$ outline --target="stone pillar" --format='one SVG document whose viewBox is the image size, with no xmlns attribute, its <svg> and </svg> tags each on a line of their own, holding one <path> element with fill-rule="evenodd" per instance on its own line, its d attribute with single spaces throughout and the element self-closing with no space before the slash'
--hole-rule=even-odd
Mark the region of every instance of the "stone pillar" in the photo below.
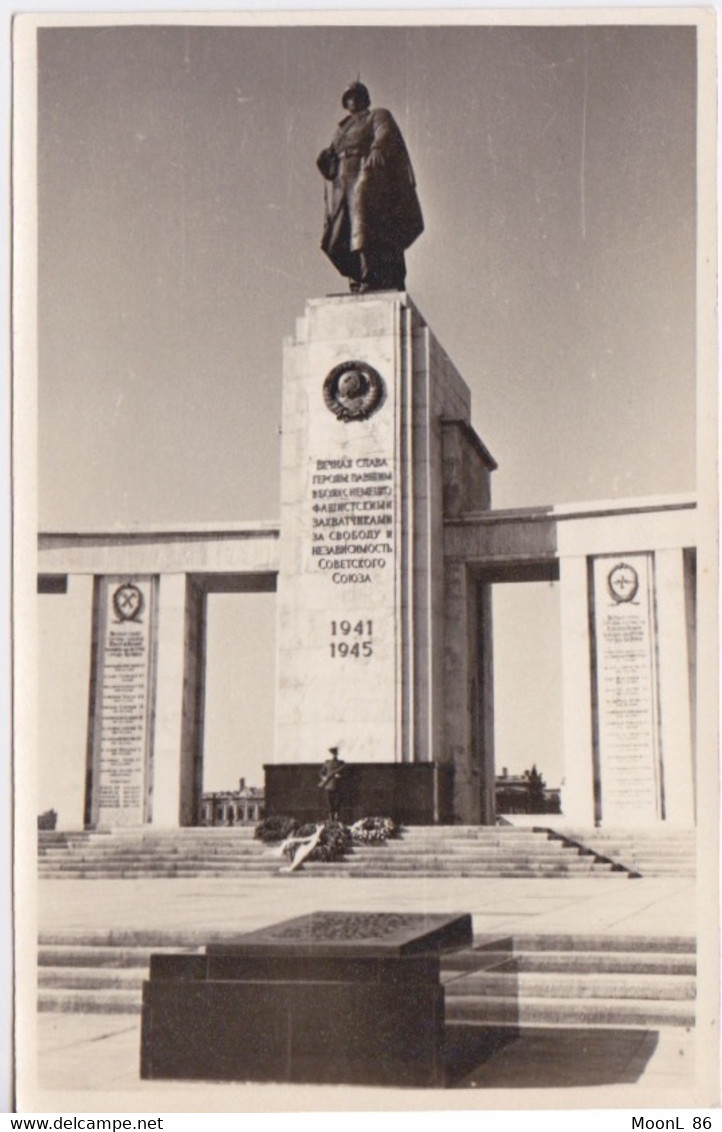
<svg viewBox="0 0 722 1132">
<path fill-rule="evenodd" d="M 480 803 L 481 809 L 480 821 L 484 824 L 494 824 L 496 815 L 495 796 L 495 741 L 492 614 L 492 585 L 477 582 L 476 654 L 477 658 L 475 669 L 479 691 L 477 708 L 481 717 L 472 734 L 472 740 L 475 744 L 474 766 L 479 767 L 481 791 Z"/>
<path fill-rule="evenodd" d="M 205 693 L 207 594 L 202 584 L 188 575 L 185 580 L 185 602 L 186 610 L 184 644 L 184 678 L 182 708 L 182 725 L 180 755 L 180 824 L 184 826 L 200 824 L 202 814 L 203 755 Z"/>
<path fill-rule="evenodd" d="M 342 759 L 358 763 L 456 762 L 449 745 L 447 692 L 454 698 L 447 679 L 443 537 L 446 462 L 445 435 L 450 429 L 470 434 L 459 441 L 461 494 L 479 507 L 488 506 L 488 475 L 493 463 L 477 441 L 478 452 L 471 443 L 469 391 L 406 294 L 390 292 L 310 300 L 284 355 L 280 568 L 278 590 L 278 664 L 275 763 L 320 763 L 328 747 L 340 746 Z M 464 759 L 472 758 L 466 742 Z"/>
<path fill-rule="evenodd" d="M 152 738 L 155 684 L 155 627 L 157 596 L 156 579 L 149 575 L 104 575 L 95 579 L 94 620 L 88 741 L 88 789 L 86 793 L 86 824 L 96 828 L 140 825 L 148 821 L 152 805 L 151 792 Z"/>
<path fill-rule="evenodd" d="M 87 733 L 88 723 L 88 691 L 91 681 L 91 643 L 93 631 L 93 575 L 71 575 L 67 577 L 67 592 L 40 597 L 41 609 L 39 617 L 39 688 L 42 709 L 38 714 L 38 748 L 40 752 L 38 772 L 38 813 L 51 808 L 58 814 L 58 829 L 79 830 L 83 828 L 85 811 Z"/>
<path fill-rule="evenodd" d="M 493 687 L 491 634 L 491 587 L 478 583 L 462 560 L 446 560 L 444 679 L 444 758 L 454 769 L 454 820 L 463 824 L 492 824 L 494 820 Z"/>
<path fill-rule="evenodd" d="M 444 724 L 444 758 L 454 769 L 454 816 L 465 824 L 478 822 L 480 817 L 480 790 L 478 770 L 472 766 L 472 721 L 470 689 L 473 667 L 470 662 L 474 651 L 471 641 L 474 612 L 470 607 L 474 603 L 474 588 L 464 561 L 447 560 L 445 574 Z"/>
<path fill-rule="evenodd" d="M 655 571 L 658 632 L 657 636 L 660 714 L 662 722 L 662 762 L 664 817 L 668 822 L 692 826 L 694 822 L 694 786 L 688 652 L 683 551 L 679 549 L 666 549 L 655 552 Z"/>
<path fill-rule="evenodd" d="M 409 647 L 410 595 L 405 592 L 412 563 L 407 561 L 406 502 L 401 484 L 408 471 L 411 420 L 404 413 L 403 385 L 412 379 L 402 333 L 402 306 L 396 296 L 311 301 L 284 355 L 280 573 L 278 591 L 278 691 L 276 709 L 276 762 L 321 762 L 329 746 L 342 746 L 342 758 L 363 762 L 408 760 L 410 731 L 401 724 L 408 706 L 401 659 Z"/>
<path fill-rule="evenodd" d="M 153 826 L 173 828 L 199 822 L 201 760 L 203 677 L 203 596 L 183 574 L 169 574 L 160 576 L 156 643 L 157 665 L 157 688 L 153 745 L 153 788 L 152 821 Z"/>
<path fill-rule="evenodd" d="M 591 681 L 590 669 L 591 661 L 587 560 L 584 556 L 564 557 L 560 558 L 560 613 L 561 617 L 564 763 L 562 793 L 562 812 L 570 824 L 589 827 L 595 823 L 594 786 L 594 758 Z"/>
</svg>

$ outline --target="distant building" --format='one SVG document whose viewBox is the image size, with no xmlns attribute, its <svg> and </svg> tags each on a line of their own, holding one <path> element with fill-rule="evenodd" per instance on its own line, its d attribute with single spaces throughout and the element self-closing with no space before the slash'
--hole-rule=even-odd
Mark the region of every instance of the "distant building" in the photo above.
<svg viewBox="0 0 722 1132">
<path fill-rule="evenodd" d="M 57 824 L 58 814 L 54 809 L 50 809 L 37 816 L 37 824 L 38 830 L 45 831 L 55 831 Z"/>
<path fill-rule="evenodd" d="M 561 788 L 552 788 L 544 786 L 540 797 L 533 781 L 527 774 L 510 775 L 505 766 L 495 780 L 496 814 L 561 813 Z"/>
<path fill-rule="evenodd" d="M 203 793 L 202 799 L 202 826 L 228 826 L 258 822 L 264 818 L 265 789 L 259 787 L 247 786 L 244 778 L 240 778 L 238 790 Z"/>
</svg>

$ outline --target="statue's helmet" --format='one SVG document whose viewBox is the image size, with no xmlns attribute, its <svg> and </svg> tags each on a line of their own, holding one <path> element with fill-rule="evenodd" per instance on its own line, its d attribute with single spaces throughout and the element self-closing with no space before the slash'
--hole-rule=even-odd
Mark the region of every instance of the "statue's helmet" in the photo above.
<svg viewBox="0 0 722 1132">
<path fill-rule="evenodd" d="M 348 85 L 342 96 L 342 106 L 347 109 L 347 101 L 351 95 L 355 95 L 358 104 L 361 109 L 365 109 L 369 107 L 371 102 L 369 92 L 366 86 L 358 80 L 356 80 Z"/>
</svg>

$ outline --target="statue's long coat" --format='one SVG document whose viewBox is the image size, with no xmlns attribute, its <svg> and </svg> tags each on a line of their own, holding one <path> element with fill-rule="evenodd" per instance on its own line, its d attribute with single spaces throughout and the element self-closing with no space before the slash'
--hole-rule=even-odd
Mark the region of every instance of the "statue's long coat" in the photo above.
<svg viewBox="0 0 722 1132">
<path fill-rule="evenodd" d="M 413 171 L 401 133 L 392 116 L 386 109 L 365 110 L 349 115 L 341 121 L 330 146 L 320 154 L 317 163 L 324 177 L 333 183 L 332 201 L 328 208 L 321 247 L 341 273 L 350 278 L 358 278 L 360 252 L 396 249 L 401 255 L 423 231 L 423 220 L 416 192 Z M 365 159 L 372 149 L 380 151 L 383 167 L 365 168 Z"/>
</svg>

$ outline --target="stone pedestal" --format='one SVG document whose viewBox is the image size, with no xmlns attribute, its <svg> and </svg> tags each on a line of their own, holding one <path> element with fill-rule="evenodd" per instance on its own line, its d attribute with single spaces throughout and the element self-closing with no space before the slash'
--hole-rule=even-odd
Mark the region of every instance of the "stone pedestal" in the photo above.
<svg viewBox="0 0 722 1132">
<path fill-rule="evenodd" d="M 321 763 L 330 746 L 338 746 L 346 763 L 457 762 L 469 796 L 459 800 L 457 819 L 477 820 L 480 785 L 471 772 L 471 739 L 459 750 L 456 703 L 445 687 L 454 671 L 448 660 L 447 621 L 443 525 L 445 515 L 489 507 L 489 474 L 495 464 L 470 428 L 470 393 L 406 294 L 388 293 L 311 300 L 284 354 L 281 538 L 278 596 L 278 681 L 275 762 Z"/>
<path fill-rule="evenodd" d="M 345 766 L 338 797 L 338 811 L 340 820 L 349 824 L 370 815 L 387 815 L 401 825 L 450 824 L 454 819 L 454 772 L 452 766 L 435 763 L 352 763 Z M 292 815 L 303 824 L 322 821 L 328 816 L 326 793 L 318 788 L 319 764 L 270 764 L 265 767 L 265 813 L 267 817 Z"/>
<path fill-rule="evenodd" d="M 384 1085 L 426 1087 L 444 1084 L 444 991 L 439 982 L 440 951 L 469 945 L 472 941 L 471 916 L 325 912 L 307 915 L 240 937 L 236 944 L 208 946 L 205 955 L 156 955 L 151 958 L 151 979 L 144 984 L 140 1075 L 145 1079 L 190 1079 Z"/>
</svg>

